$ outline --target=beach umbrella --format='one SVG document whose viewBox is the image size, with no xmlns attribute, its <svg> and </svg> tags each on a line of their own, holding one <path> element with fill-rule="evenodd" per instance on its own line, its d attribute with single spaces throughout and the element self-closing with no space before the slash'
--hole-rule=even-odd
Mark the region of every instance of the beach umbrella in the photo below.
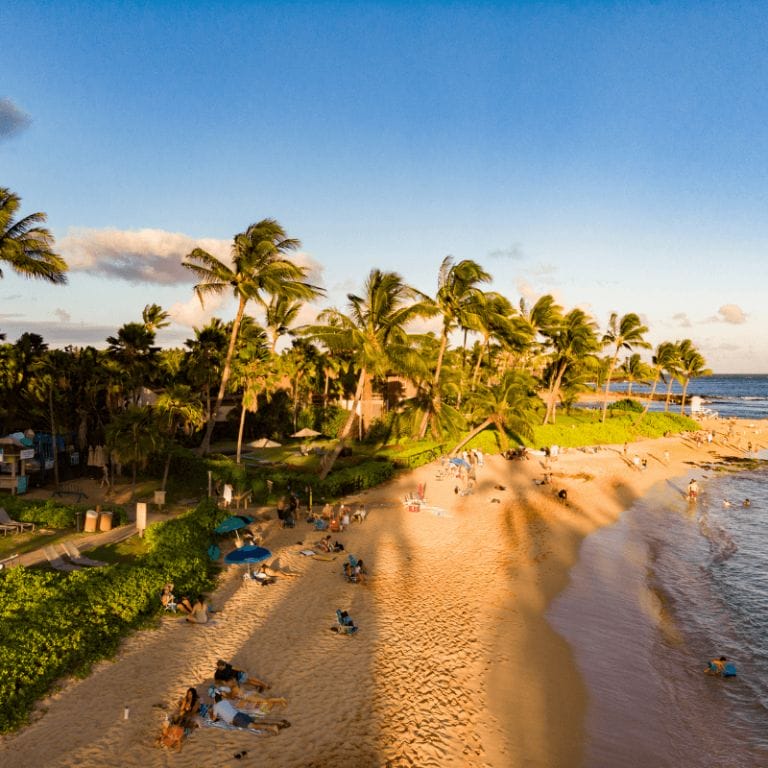
<svg viewBox="0 0 768 768">
<path fill-rule="evenodd" d="M 304 428 L 290 436 L 296 438 L 306 438 L 320 436 L 321 433 L 309 428 Z"/>
<path fill-rule="evenodd" d="M 229 552 L 224 558 L 225 564 L 247 564 L 250 572 L 250 565 L 269 559 L 272 555 L 271 551 L 263 547 L 255 545 L 247 545 Z"/>
<path fill-rule="evenodd" d="M 468 468 L 470 468 L 470 464 L 464 459 L 460 457 L 454 457 L 449 460 L 451 464 Z"/>
<path fill-rule="evenodd" d="M 224 534 L 234 532 L 239 543 L 240 539 L 238 531 L 253 522 L 255 519 L 247 515 L 234 515 L 227 518 L 214 529 L 217 534 Z"/>
<path fill-rule="evenodd" d="M 272 448 L 281 447 L 281 444 L 268 438 L 264 437 L 253 441 L 247 444 L 249 447 L 256 448 Z"/>
</svg>

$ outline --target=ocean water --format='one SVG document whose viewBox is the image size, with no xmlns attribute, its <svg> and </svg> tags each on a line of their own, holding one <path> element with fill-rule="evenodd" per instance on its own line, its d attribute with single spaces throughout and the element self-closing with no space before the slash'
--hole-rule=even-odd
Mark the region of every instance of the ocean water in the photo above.
<svg viewBox="0 0 768 768">
<path fill-rule="evenodd" d="M 720 374 L 691 380 L 686 393 L 686 400 L 692 396 L 701 396 L 703 406 L 717 412 L 723 418 L 759 419 L 768 417 L 768 375 L 748 374 L 740 374 L 724 375 Z M 649 393 L 651 387 L 635 384 L 632 388 L 632 395 L 639 398 Z M 623 382 L 612 383 L 611 391 L 626 392 L 628 386 Z M 666 394 L 666 384 L 660 380 L 656 389 L 656 396 Z M 682 391 L 680 384 L 675 381 L 672 388 L 672 394 L 680 395 Z M 652 406 L 652 410 L 663 410 L 664 402 L 655 401 Z M 679 406 L 671 405 L 671 410 L 675 412 L 679 411 Z"/>
<path fill-rule="evenodd" d="M 768 765 L 768 545 L 768 467 L 732 473 L 698 473 L 701 495 L 694 505 L 684 498 L 688 478 L 673 479 L 658 486 L 623 515 L 618 523 L 585 538 L 570 584 L 549 609 L 549 620 L 571 645 L 590 693 L 585 764 L 588 768 L 680 768 L 758 768 Z M 737 678 L 723 679 L 703 674 L 708 659 L 724 654 L 738 666 Z M 749 497 L 750 507 L 741 505 Z"/>
</svg>

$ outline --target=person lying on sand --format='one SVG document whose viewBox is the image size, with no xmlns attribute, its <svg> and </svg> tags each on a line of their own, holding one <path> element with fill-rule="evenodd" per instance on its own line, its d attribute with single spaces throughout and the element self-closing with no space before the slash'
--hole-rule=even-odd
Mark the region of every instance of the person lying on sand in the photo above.
<svg viewBox="0 0 768 768">
<path fill-rule="evenodd" d="M 270 711 L 276 707 L 283 707 L 287 705 L 287 700 L 283 697 L 266 697 L 255 691 L 246 691 L 242 686 L 237 686 L 223 685 L 219 684 L 209 688 L 209 695 L 214 696 L 218 694 L 227 699 L 236 699 L 247 702 L 256 706 L 263 711 Z"/>
<path fill-rule="evenodd" d="M 229 663 L 222 659 L 219 659 L 216 664 L 216 669 L 214 673 L 214 679 L 217 684 L 223 684 L 228 686 L 234 690 L 240 686 L 247 685 L 254 688 L 258 691 L 267 690 L 270 686 L 265 682 L 249 675 L 246 671 L 235 668 Z"/>
<path fill-rule="evenodd" d="M 290 722 L 283 720 L 275 723 L 259 720 L 247 713 L 239 710 L 229 701 L 223 697 L 221 693 L 214 694 L 214 705 L 212 709 L 212 720 L 220 719 L 229 725 L 242 728 L 250 728 L 256 730 L 265 730 L 270 732 L 276 734 L 282 729 L 290 726 Z"/>
</svg>

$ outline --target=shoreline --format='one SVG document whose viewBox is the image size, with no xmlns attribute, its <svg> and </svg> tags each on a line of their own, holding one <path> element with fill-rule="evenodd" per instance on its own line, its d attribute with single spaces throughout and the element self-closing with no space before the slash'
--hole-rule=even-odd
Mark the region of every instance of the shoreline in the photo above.
<svg viewBox="0 0 768 768">
<path fill-rule="evenodd" d="M 734 445 L 718 443 L 701 447 L 680 436 L 634 443 L 631 448 L 648 458 L 648 469 L 639 472 L 617 446 L 592 452 L 570 449 L 552 463 L 553 486 L 536 485 L 543 472 L 539 457 L 517 462 L 488 456 L 473 496 L 456 496 L 451 480 L 438 480 L 435 462 L 348 500 L 365 502 L 371 514 L 338 536 L 348 551 L 364 559 L 372 573 L 368 585 L 347 584 L 341 574 L 342 557 L 330 562 L 300 556 L 297 551 L 320 536 L 304 523 L 283 531 L 274 519 L 267 524 L 266 545 L 295 575 L 266 588 L 243 584 L 237 568 L 226 569 L 211 604 L 218 609 L 215 626 L 192 627 L 170 617 L 161 618 L 158 630 L 138 632 L 127 639 L 114 661 L 100 663 L 85 681 L 69 681 L 40 705 L 43 714 L 27 727 L 0 740 L 0 760 L 10 768 L 30 766 L 105 766 L 119 753 L 124 766 L 228 764 L 233 753 L 243 750 L 278 767 L 332 766 L 351 759 L 362 765 L 475 766 L 582 766 L 588 693 L 569 645 L 547 622 L 547 609 L 566 586 L 586 535 L 614 521 L 657 482 L 684 475 L 733 453 Z M 153 747 L 164 715 L 188 686 L 208 680 L 218 657 L 225 657 L 272 683 L 273 694 L 289 698 L 284 715 L 293 726 L 274 738 L 212 729 L 195 730 L 178 756 Z M 358 635 L 344 638 L 329 632 L 336 608 L 348 610 L 360 627 Z M 401 501 L 423 481 L 431 511 L 410 512 Z M 552 493 L 559 487 L 568 490 L 567 505 Z M 131 720 L 121 719 L 127 705 Z"/>
</svg>

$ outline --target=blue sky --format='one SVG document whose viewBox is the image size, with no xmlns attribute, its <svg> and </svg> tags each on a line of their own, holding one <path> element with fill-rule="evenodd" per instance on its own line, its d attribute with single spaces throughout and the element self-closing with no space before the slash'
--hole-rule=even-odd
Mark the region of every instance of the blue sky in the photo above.
<svg viewBox="0 0 768 768">
<path fill-rule="evenodd" d="M 122 323 L 138 320 L 145 303 L 158 303 L 173 313 L 174 326 L 160 332 L 160 344 L 178 345 L 212 314 L 231 319 L 232 302 L 200 308 L 179 262 L 197 243 L 224 256 L 233 235 L 263 217 L 273 217 L 304 244 L 301 257 L 329 293 L 317 307 L 343 304 L 347 292 L 359 290 L 372 267 L 398 271 L 421 291 L 435 293 L 438 266 L 446 255 L 477 260 L 494 276 L 493 286 L 515 302 L 552 292 L 565 308 L 584 307 L 604 329 L 611 312 L 637 312 L 647 322 L 651 342 L 692 338 L 716 372 L 767 372 L 768 114 L 768 13 L 759 3 L 539 3 L 5 2 L 0 6 L 0 42 L 4 71 L 0 94 L 0 183 L 22 197 L 22 215 L 42 210 L 72 271 L 66 288 L 22 280 L 6 268 L 0 286 L 0 329 L 13 341 L 24 329 L 41 333 L 51 345 L 92 343 L 99 347 Z"/>
</svg>

